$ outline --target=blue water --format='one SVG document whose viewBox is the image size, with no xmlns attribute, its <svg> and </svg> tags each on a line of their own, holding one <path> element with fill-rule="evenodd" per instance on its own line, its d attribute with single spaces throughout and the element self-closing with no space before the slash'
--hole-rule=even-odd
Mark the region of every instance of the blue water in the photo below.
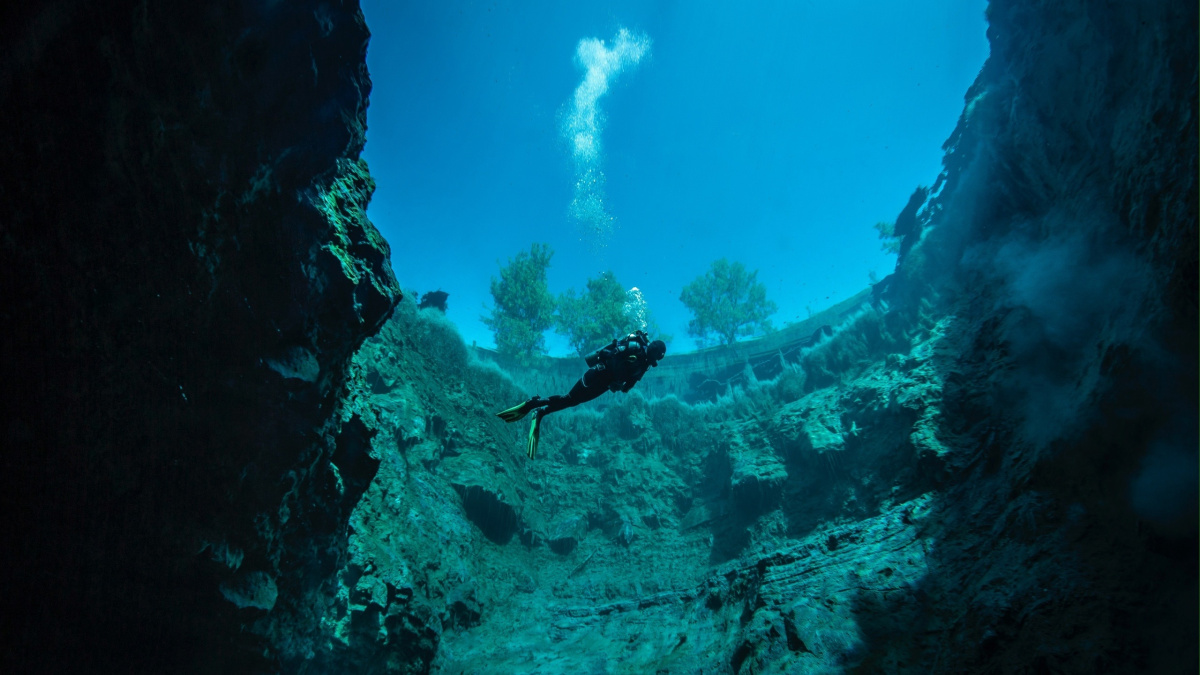
<svg viewBox="0 0 1200 675">
<path fill-rule="evenodd" d="M 987 56 L 983 0 L 719 3 L 711 2 L 392 2 L 365 0 L 362 5 L 373 35 L 367 58 L 373 80 L 365 155 L 378 186 L 368 214 L 392 245 L 392 264 L 405 290 L 449 292 L 449 314 L 467 341 L 491 347 L 492 335 L 479 319 L 492 305 L 488 282 L 509 258 L 538 241 L 555 251 L 548 278 L 552 293 L 583 288 L 587 278 L 611 269 L 623 286 L 640 288 L 661 330 L 674 336 L 674 352 L 695 347 L 685 328 L 691 315 L 679 299 L 681 289 L 722 256 L 756 270 L 778 312 L 771 318 L 777 327 L 803 318 L 867 288 L 869 276 L 890 274 L 896 259 L 881 249 L 874 223 L 893 220 L 917 185 L 932 183 L 940 168 L 942 147 L 963 108 L 963 96 Z M 566 340 L 548 331 L 550 353 L 567 355 Z"/>
</svg>

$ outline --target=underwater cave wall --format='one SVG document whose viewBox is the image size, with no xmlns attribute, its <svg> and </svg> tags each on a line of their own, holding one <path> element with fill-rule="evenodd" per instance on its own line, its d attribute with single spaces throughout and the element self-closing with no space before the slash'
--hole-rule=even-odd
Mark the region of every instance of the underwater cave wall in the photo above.
<svg viewBox="0 0 1200 675">
<path fill-rule="evenodd" d="M 8 542 L 0 662 L 7 672 L 244 672 L 267 670 L 321 648 L 306 608 L 320 599 L 344 549 L 346 520 L 373 467 L 358 460 L 344 482 L 332 462 L 366 441 L 339 438 L 339 399 L 350 354 L 387 319 L 400 293 L 390 267 L 388 246 L 364 215 L 374 184 L 361 160 L 369 80 L 364 63 L 368 32 L 356 2 L 135 2 L 9 2 L 0 13 L 0 253 L 3 407 L 0 411 L 4 514 Z"/>
<path fill-rule="evenodd" d="M 990 57 L 966 97 L 966 108 L 946 147 L 945 170 L 930 190 L 920 189 L 897 221 L 896 232 L 904 237 L 896 273 L 887 283 L 888 325 L 899 332 L 943 316 L 955 325 L 954 358 L 943 365 L 944 399 L 938 438 L 957 451 L 949 456 L 939 516 L 943 528 L 933 540 L 939 577 L 923 589 L 933 597 L 965 599 L 960 610 L 945 602 L 933 615 L 949 622 L 958 652 L 939 661 L 946 668 L 1006 670 L 1192 672 L 1196 666 L 1197 156 L 1197 7 L 1164 1 L 1113 4 L 994 0 L 988 6 Z M 875 640 L 896 645 L 919 637 L 883 624 Z"/>
<path fill-rule="evenodd" d="M 1085 258 L 1063 258 L 1068 263 L 1090 264 L 1113 249 L 1127 248 L 1144 257 L 1170 323 L 1182 326 L 1195 323 L 1197 299 L 1196 90 L 1196 7 L 1162 0 L 1099 6 L 1086 1 L 993 0 L 988 7 L 990 57 L 966 96 L 966 106 L 955 130 L 945 144 L 944 170 L 932 188 L 920 188 L 897 219 L 896 234 L 904 237 L 895 280 L 889 281 L 893 298 L 914 300 L 945 282 L 956 288 L 982 267 L 983 252 L 997 254 L 1000 245 L 1021 242 L 1025 248 L 1072 239 Z M 1128 300 L 1110 286 L 1112 303 Z M 1010 258 L 1025 251 L 1008 251 Z M 991 241 L 993 250 L 979 246 Z"/>
<path fill-rule="evenodd" d="M 945 148 L 944 170 L 931 189 L 920 188 L 897 221 L 897 233 L 904 235 L 897 270 L 882 296 L 895 304 L 889 324 L 899 328 L 916 317 L 947 313 L 982 326 L 971 349 L 1005 364 L 1008 372 L 996 378 L 989 414 L 1011 413 L 1023 420 L 1023 439 L 1044 447 L 1065 437 L 1080 438 L 1111 395 L 1146 396 L 1142 404 L 1121 404 L 1122 414 L 1154 429 L 1195 419 L 1197 319 L 1197 124 L 1196 7 L 1159 0 L 1099 7 L 1087 2 L 994 1 L 988 6 L 990 57 L 966 97 L 967 106 Z"/>
</svg>

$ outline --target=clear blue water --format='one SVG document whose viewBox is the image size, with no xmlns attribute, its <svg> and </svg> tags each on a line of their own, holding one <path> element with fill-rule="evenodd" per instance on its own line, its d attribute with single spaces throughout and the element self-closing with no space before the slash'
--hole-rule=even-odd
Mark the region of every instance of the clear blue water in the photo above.
<svg viewBox="0 0 1200 675">
<path fill-rule="evenodd" d="M 378 188 L 368 214 L 391 244 L 395 271 L 405 290 L 449 292 L 449 314 L 467 341 L 490 347 L 493 336 L 479 319 L 491 305 L 488 281 L 510 257 L 539 241 L 556 251 L 549 273 L 550 290 L 582 289 L 587 278 L 609 269 L 625 287 L 640 287 L 662 331 L 675 335 L 673 351 L 692 349 L 679 290 L 723 256 L 757 270 L 778 310 L 772 321 L 779 327 L 866 289 L 871 272 L 882 278 L 894 268 L 895 257 L 882 252 L 873 223 L 893 220 L 917 185 L 932 183 L 940 168 L 943 143 L 955 126 L 966 91 L 987 56 L 983 0 L 719 3 L 713 2 L 393 2 L 366 0 L 362 4 L 373 35 L 367 57 L 373 80 L 366 156 Z M 598 124 L 569 128 L 580 86 Z M 571 139 L 582 130 L 599 150 L 581 160 Z M 576 183 L 600 171 L 606 176 L 601 190 L 576 191 Z M 547 333 L 552 355 L 570 351 L 562 337 Z M 578 49 L 588 40 L 584 48 L 593 67 L 590 85 Z M 584 218 L 573 217 L 572 202 L 589 206 Z M 618 53 L 621 29 L 628 31 L 623 63 Z"/>
</svg>

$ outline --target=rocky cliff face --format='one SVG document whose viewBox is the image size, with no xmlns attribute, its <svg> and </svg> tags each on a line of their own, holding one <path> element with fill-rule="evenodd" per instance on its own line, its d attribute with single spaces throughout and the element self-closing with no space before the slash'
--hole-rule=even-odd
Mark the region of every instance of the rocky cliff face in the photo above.
<svg viewBox="0 0 1200 675">
<path fill-rule="evenodd" d="M 424 672 L 802 673 L 807 672 L 1193 672 L 1196 667 L 1196 248 L 1196 9 L 1165 1 L 1119 5 L 999 0 L 988 7 L 992 55 L 970 92 L 936 184 L 918 190 L 896 224 L 904 242 L 897 272 L 877 289 L 874 302 L 771 381 L 753 382 L 708 405 L 628 396 L 546 418 L 539 458 L 530 464 L 521 454 L 524 425 L 507 426 L 488 415 L 525 396 L 496 368 L 474 362 L 443 320 L 406 303 L 357 357 L 347 418 L 373 432 L 368 453 L 382 462 L 353 517 L 349 560 L 330 616 L 347 661 L 367 671 Z"/>
<path fill-rule="evenodd" d="M 1 658 L 7 672 L 242 672 L 273 669 L 321 650 L 321 627 L 299 620 L 322 602 L 344 550 L 346 521 L 362 487 L 340 473 L 338 451 L 353 445 L 337 414 L 348 358 L 388 316 L 399 292 L 388 262 L 389 248 L 363 215 L 374 184 L 360 159 L 369 86 L 364 60 L 368 32 L 355 2 L 231 3 L 13 2 L 2 11 L 0 210 L 0 274 L 3 280 L 3 500 L 8 542 Z"/>
</svg>

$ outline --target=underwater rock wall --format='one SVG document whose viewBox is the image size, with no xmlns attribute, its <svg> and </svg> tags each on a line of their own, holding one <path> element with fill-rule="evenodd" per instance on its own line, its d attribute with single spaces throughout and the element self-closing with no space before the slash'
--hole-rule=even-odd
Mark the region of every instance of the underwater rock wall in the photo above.
<svg viewBox="0 0 1200 675">
<path fill-rule="evenodd" d="M 1047 3 L 1015 1 L 992 1 L 988 8 L 990 57 L 966 97 L 967 106 L 946 145 L 945 170 L 931 189 L 921 188 L 897 220 L 896 233 L 903 236 L 897 286 L 913 280 L 915 287 L 945 279 L 962 286 L 963 274 L 938 274 L 935 269 L 970 272 L 984 265 L 960 265 L 963 252 L 971 252 L 968 263 L 982 257 L 981 242 L 1012 245 L 998 265 L 1025 252 L 1015 247 L 1090 238 L 1079 255 L 1103 256 L 1102 247 L 1132 249 L 1154 268 L 1151 275 L 1172 320 L 1184 325 L 1196 313 L 1195 211 L 1195 105 L 1189 95 L 1197 88 L 1191 26 L 1196 9 L 1162 0 L 1099 8 L 1088 2 Z M 1104 263 L 1105 259 L 1064 257 L 1060 265 Z M 914 247 L 928 235 L 937 241 L 914 254 Z M 931 226 L 940 216 L 949 226 L 936 231 Z"/>
<path fill-rule="evenodd" d="M 374 184 L 361 160 L 369 82 L 364 61 L 368 32 L 356 2 L 229 3 L 67 2 L 8 3 L 2 12 L 0 50 L 0 274 L 3 290 L 3 498 L 8 547 L 0 660 L 6 672 L 253 672 L 291 668 L 324 647 L 321 625 L 307 620 L 325 603 L 344 551 L 346 522 L 374 467 L 354 455 L 361 429 L 342 425 L 338 411 L 348 359 L 389 315 L 400 292 L 390 268 L 388 246 L 364 215 Z"/>
<path fill-rule="evenodd" d="M 633 394 L 546 418 L 537 460 L 522 456 L 526 424 L 506 425 L 490 415 L 529 394 L 497 367 L 475 361 L 442 316 L 405 303 L 357 356 L 346 415 L 368 428 L 379 470 L 353 515 L 350 554 L 330 616 L 345 664 L 380 672 L 560 673 L 1093 672 L 1195 672 L 1197 623 L 1196 448 L 1196 7 L 1167 2 L 1106 4 L 996 0 L 988 9 L 992 55 L 971 90 L 936 184 L 919 190 L 896 220 L 903 247 L 896 274 L 881 283 L 873 302 L 769 381 L 748 381 L 714 402 L 695 405 Z"/>
<path fill-rule="evenodd" d="M 906 234 L 891 292 L 890 328 L 942 315 L 960 333 L 944 373 L 942 441 L 967 463 L 950 475 L 941 513 L 944 530 L 933 538 L 941 571 L 925 591 L 933 597 L 968 599 L 933 624 L 955 639 L 955 657 L 973 669 L 992 664 L 1002 670 L 1189 672 L 1196 669 L 1196 651 L 1187 643 L 1196 632 L 1197 304 L 1196 7 L 1164 2 L 1126 3 L 1101 7 L 1088 3 L 991 2 L 988 13 L 992 55 L 967 96 L 967 108 L 947 146 L 945 171 L 928 195 L 898 219 L 897 232 Z M 896 645 L 911 633 L 887 630 Z"/>
<path fill-rule="evenodd" d="M 566 411 L 546 419 L 538 458 L 531 462 L 523 454 L 527 422 L 507 426 L 491 414 L 527 395 L 496 365 L 475 360 L 444 316 L 406 301 L 356 357 L 346 415 L 372 430 L 371 453 L 380 460 L 379 470 L 351 519 L 350 564 L 342 571 L 338 605 L 326 619 L 343 643 L 339 664 L 373 672 L 725 672 L 730 665 L 775 660 L 775 668 L 838 667 L 863 647 L 853 604 L 860 587 L 915 585 L 926 572 L 923 542 L 946 450 L 932 437 L 940 388 L 935 360 L 942 334 L 936 329 L 910 347 L 886 334 L 878 312 L 864 312 L 773 380 L 740 389 L 714 403 L 688 405 L 673 397 L 649 400 L 638 394 L 609 397 L 607 406 Z M 865 577 L 848 591 L 828 570 Z M 819 593 L 825 605 L 797 609 L 796 602 Z M 776 586 L 764 587 L 766 571 L 778 572 Z M 864 555 L 889 547 L 877 560 Z"/>
</svg>

